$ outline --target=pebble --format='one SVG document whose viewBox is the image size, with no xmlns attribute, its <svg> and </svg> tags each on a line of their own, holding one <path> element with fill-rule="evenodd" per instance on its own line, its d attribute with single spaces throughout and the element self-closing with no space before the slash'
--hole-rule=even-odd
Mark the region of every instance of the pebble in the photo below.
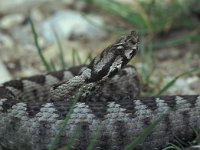
<svg viewBox="0 0 200 150">
<path fill-rule="evenodd" d="M 192 82 L 190 81 L 193 79 L 189 78 L 187 79 L 181 78 L 177 80 L 167 91 L 167 93 L 172 94 L 176 93 L 178 96 L 178 94 L 182 94 L 183 93 L 187 95 L 191 95 L 196 94 L 194 90 L 191 89 L 193 88 L 189 87 L 193 84 L 191 83 L 194 83 L 194 78 Z M 166 84 L 163 85 L 166 85 L 168 83 L 174 79 L 174 78 L 171 77 L 167 77 L 164 81 Z"/>
<path fill-rule="evenodd" d="M 24 14 L 28 12 L 29 10 L 42 5 L 48 4 L 54 1 L 52 0 L 0 0 L 0 13 L 4 14 L 19 13 L 24 13 Z"/>
<path fill-rule="evenodd" d="M 11 80 L 12 78 L 10 74 L 5 66 L 1 60 L 0 61 L 0 83 L 1 83 Z"/>
<path fill-rule="evenodd" d="M 12 40 L 8 35 L 1 33 L 0 34 L 0 45 L 1 47 L 5 46 L 6 47 L 11 48 L 15 45 L 14 44 Z"/>
<path fill-rule="evenodd" d="M 60 38 L 69 39 L 71 36 L 76 37 L 84 36 L 84 37 L 89 39 L 91 40 L 105 37 L 106 36 L 105 33 L 99 26 L 103 26 L 104 24 L 103 20 L 100 17 L 96 16 L 87 16 L 88 20 L 90 20 L 90 22 L 86 20 L 80 12 L 70 10 L 66 10 L 64 11 L 59 11 L 57 12 L 46 20 L 40 25 L 40 32 L 48 42 L 56 42 L 55 35 L 54 31 L 55 32 L 59 35 Z M 89 23 L 92 22 L 93 22 L 93 24 Z"/>
<path fill-rule="evenodd" d="M 14 27 L 15 26 L 19 25 L 24 21 L 25 17 L 23 15 L 19 14 L 10 14 L 12 15 L 7 15 L 2 18 L 1 17 L 0 28 L 3 29 L 7 29 L 8 30 Z"/>
</svg>

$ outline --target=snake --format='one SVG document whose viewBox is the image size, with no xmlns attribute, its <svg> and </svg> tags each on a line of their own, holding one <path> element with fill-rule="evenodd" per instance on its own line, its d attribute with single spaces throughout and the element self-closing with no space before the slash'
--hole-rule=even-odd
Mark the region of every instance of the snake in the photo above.
<svg viewBox="0 0 200 150">
<path fill-rule="evenodd" d="M 127 64 L 137 53 L 139 49 L 139 37 L 137 33 L 133 31 L 127 35 L 120 38 L 115 42 L 106 48 L 87 65 L 75 66 L 69 69 L 38 75 L 23 78 L 6 82 L 0 85 L 0 150 L 37 150 L 58 149 L 63 148 L 67 149 L 84 150 L 92 145 L 92 149 L 99 150 L 117 150 L 126 149 L 144 133 L 144 131 L 150 127 L 160 118 L 159 122 L 150 134 L 131 149 L 147 150 L 152 149 L 158 150 L 163 148 L 175 140 L 179 139 L 186 141 L 194 139 L 196 131 L 200 129 L 200 95 L 184 95 L 162 96 L 158 97 L 152 96 L 141 97 L 142 82 L 141 78 L 135 67 Z"/>
</svg>

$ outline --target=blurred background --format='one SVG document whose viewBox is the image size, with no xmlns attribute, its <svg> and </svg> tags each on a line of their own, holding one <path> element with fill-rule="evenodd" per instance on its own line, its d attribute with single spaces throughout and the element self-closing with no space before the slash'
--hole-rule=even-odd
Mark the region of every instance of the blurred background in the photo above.
<svg viewBox="0 0 200 150">
<path fill-rule="evenodd" d="M 11 79 L 54 71 L 85 63 L 89 63 L 94 56 L 99 53 L 106 47 L 117 39 L 133 30 L 137 31 L 140 36 L 140 51 L 131 63 L 135 65 L 141 76 L 143 83 L 143 95 L 180 94 L 195 94 L 200 92 L 200 0 L 102 0 L 14 0 L 10 1 L 6 0 L 0 0 L 0 83 L 7 81 Z"/>
</svg>

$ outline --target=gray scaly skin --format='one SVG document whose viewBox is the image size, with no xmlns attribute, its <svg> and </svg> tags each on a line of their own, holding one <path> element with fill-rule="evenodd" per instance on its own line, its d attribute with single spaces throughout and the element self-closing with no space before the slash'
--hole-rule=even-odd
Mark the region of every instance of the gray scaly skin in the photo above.
<svg viewBox="0 0 200 150">
<path fill-rule="evenodd" d="M 138 37 L 134 32 L 122 38 L 107 48 L 87 66 L 75 67 L 66 71 L 55 72 L 47 75 L 40 75 L 4 83 L 0 87 L 0 150 L 4 149 L 7 150 L 15 149 L 24 150 L 43 150 L 48 149 L 58 132 L 73 102 L 75 93 L 79 92 L 80 88 L 84 90 L 80 99 L 75 105 L 65 128 L 61 136 L 57 147 L 62 147 L 69 144 L 74 138 L 73 149 L 86 149 L 92 140 L 97 139 L 93 149 L 103 150 L 107 149 L 120 150 L 136 138 L 147 127 L 162 114 L 173 108 L 178 108 L 174 111 L 170 111 L 156 128 L 154 132 L 139 145 L 136 149 L 160 149 L 165 146 L 176 137 L 184 138 L 186 140 L 194 136 L 192 128 L 200 129 L 200 95 L 151 97 L 139 97 L 141 83 L 138 75 L 134 67 L 130 66 L 125 66 L 136 53 L 138 49 Z"/>
</svg>

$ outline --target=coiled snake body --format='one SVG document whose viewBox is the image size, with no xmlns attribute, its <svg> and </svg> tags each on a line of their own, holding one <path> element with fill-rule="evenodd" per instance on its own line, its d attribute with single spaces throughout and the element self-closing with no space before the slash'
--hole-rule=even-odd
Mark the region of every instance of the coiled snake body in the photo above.
<svg viewBox="0 0 200 150">
<path fill-rule="evenodd" d="M 133 31 L 132 33 L 120 39 L 108 47 L 87 66 L 75 67 L 65 71 L 56 72 L 45 75 L 40 75 L 7 82 L 0 86 L 0 150 L 14 149 L 25 150 L 29 149 L 36 150 L 44 150 L 50 148 L 62 127 L 67 114 L 69 116 L 65 126 L 59 136 L 59 142 L 55 144 L 55 148 L 71 145 L 71 149 L 86 149 L 94 139 L 93 149 L 103 150 L 107 149 L 120 150 L 126 147 L 132 141 L 138 137 L 141 133 L 147 127 L 162 114 L 168 112 L 152 134 L 147 137 L 142 143 L 137 146 L 137 149 L 160 149 L 165 146 L 176 137 L 187 139 L 194 136 L 194 127 L 197 131 L 200 127 L 200 95 L 176 96 L 150 97 L 139 97 L 141 83 L 134 67 L 130 66 L 125 66 L 132 58 L 136 53 L 138 49 L 138 37 Z M 76 101 L 77 92 L 80 98 Z M 177 108 L 173 111 L 168 111 L 172 109 Z"/>
</svg>

